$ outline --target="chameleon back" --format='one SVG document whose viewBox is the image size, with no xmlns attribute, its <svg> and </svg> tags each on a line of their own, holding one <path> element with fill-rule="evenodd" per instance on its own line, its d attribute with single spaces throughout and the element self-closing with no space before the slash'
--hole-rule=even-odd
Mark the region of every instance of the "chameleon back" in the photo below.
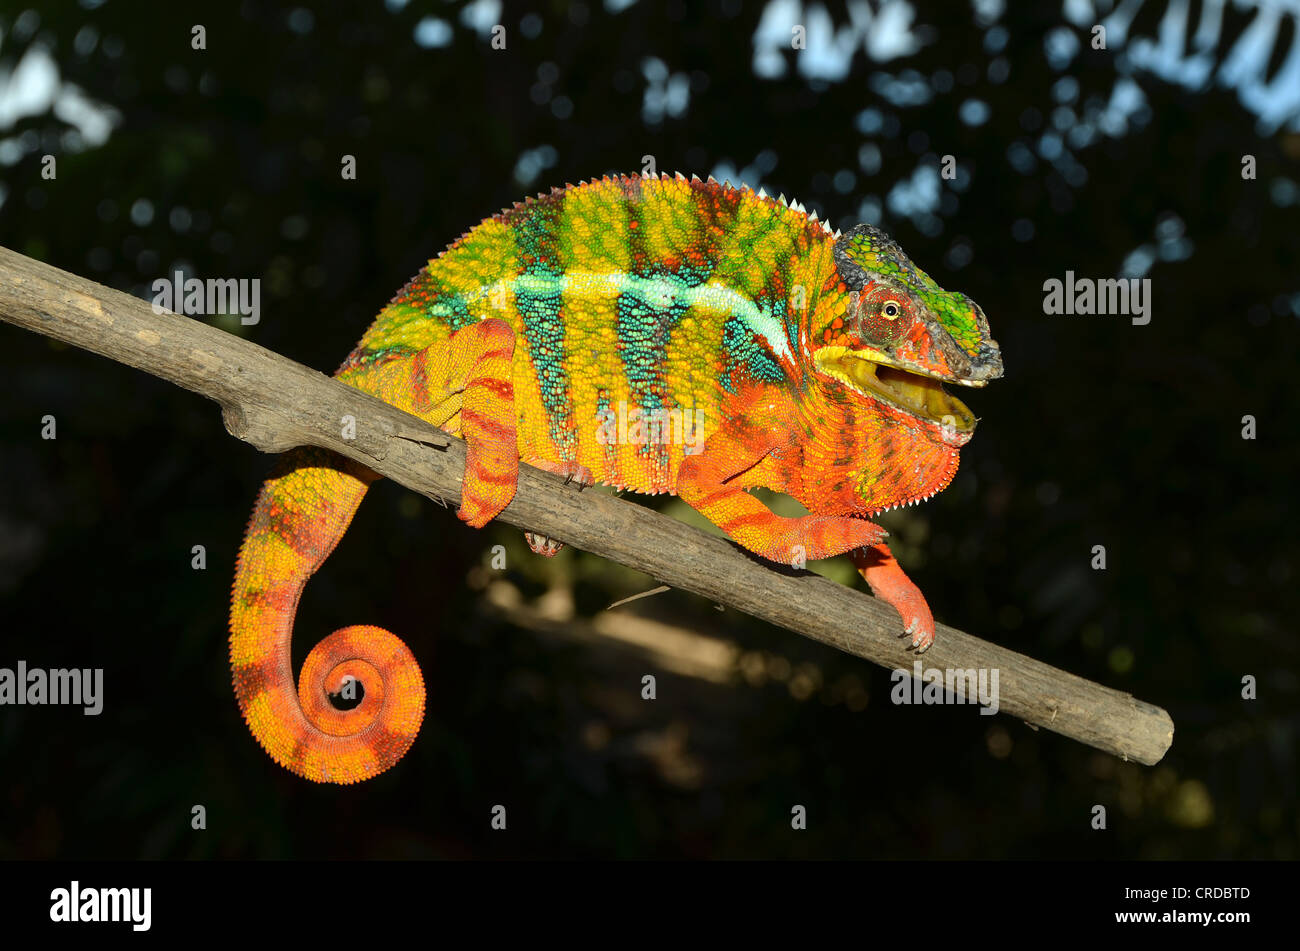
<svg viewBox="0 0 1300 951">
<path fill-rule="evenodd" d="M 642 492 L 673 492 L 682 457 L 698 448 L 725 415 L 725 402 L 751 380 L 778 382 L 806 372 L 796 356 L 802 315 L 790 302 L 814 304 L 820 293 L 838 288 L 829 232 L 797 211 L 742 188 L 666 176 L 605 178 L 529 200 L 482 222 L 430 263 L 386 307 L 340 370 L 339 377 L 392 403 L 409 384 L 402 364 L 462 328 L 490 316 L 508 320 L 515 334 L 514 386 L 520 457 L 526 461 L 562 460 L 583 465 L 601 482 Z M 457 433 L 455 419 L 431 421 Z"/>
</svg>

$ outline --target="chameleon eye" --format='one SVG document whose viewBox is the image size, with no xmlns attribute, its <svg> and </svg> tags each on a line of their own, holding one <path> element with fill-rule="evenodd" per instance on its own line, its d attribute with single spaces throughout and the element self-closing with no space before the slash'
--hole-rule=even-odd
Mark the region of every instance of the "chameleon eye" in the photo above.
<svg viewBox="0 0 1300 951">
<path fill-rule="evenodd" d="M 879 287 L 864 294 L 860 300 L 856 315 L 859 322 L 858 329 L 861 340 L 873 346 L 892 346 L 908 332 L 908 315 L 912 312 L 906 298 L 900 298 L 895 288 Z"/>
</svg>

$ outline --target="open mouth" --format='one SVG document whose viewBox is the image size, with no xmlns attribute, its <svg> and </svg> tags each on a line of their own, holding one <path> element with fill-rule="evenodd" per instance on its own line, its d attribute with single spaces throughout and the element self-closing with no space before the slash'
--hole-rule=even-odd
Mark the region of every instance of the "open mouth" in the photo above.
<svg viewBox="0 0 1300 951">
<path fill-rule="evenodd" d="M 817 351 L 816 362 L 820 370 L 865 394 L 884 401 L 910 414 L 941 425 L 950 424 L 959 432 L 968 433 L 974 430 L 976 422 L 974 414 L 961 402 L 947 393 L 938 379 L 878 362 L 865 355 L 840 347 L 828 347 Z"/>
</svg>

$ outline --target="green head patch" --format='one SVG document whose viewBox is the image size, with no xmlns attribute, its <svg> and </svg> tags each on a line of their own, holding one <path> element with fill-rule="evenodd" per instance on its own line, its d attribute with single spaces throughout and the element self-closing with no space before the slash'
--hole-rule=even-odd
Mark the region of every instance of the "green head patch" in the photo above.
<svg viewBox="0 0 1300 951">
<path fill-rule="evenodd" d="M 837 273 L 849 293 L 845 313 L 831 316 L 829 325 L 814 329 L 815 362 L 823 372 L 873 398 L 883 400 L 916 417 L 935 423 L 950 423 L 960 433 L 970 434 L 976 419 L 964 405 L 944 392 L 937 380 L 979 386 L 1003 374 L 1001 355 L 981 308 L 962 293 L 946 291 L 912 262 L 894 240 L 878 229 L 866 224 L 856 226 L 836 239 L 833 252 Z"/>
<path fill-rule="evenodd" d="M 873 226 L 864 224 L 853 228 L 836 241 L 834 256 L 838 272 L 851 294 L 868 294 L 881 288 L 902 292 L 910 297 L 911 309 L 934 338 L 935 356 L 947 356 L 946 364 L 952 376 L 964 382 L 981 381 L 1000 376 L 1002 372 L 1000 353 L 991 336 L 986 318 L 980 308 L 964 294 L 944 290 L 927 274 L 918 268 L 889 236 Z M 930 371 L 949 376 L 937 367 Z M 923 365 L 918 370 L 931 369 Z"/>
</svg>

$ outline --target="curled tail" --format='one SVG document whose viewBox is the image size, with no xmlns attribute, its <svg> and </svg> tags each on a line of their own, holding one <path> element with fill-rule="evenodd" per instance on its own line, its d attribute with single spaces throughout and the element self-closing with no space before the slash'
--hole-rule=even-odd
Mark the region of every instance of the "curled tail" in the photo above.
<svg viewBox="0 0 1300 951">
<path fill-rule="evenodd" d="M 346 784 L 368 779 L 390 768 L 406 753 L 417 733 L 424 713 L 425 688 L 419 667 L 405 643 L 386 630 L 368 625 L 346 626 L 323 639 L 308 655 L 295 690 L 290 651 L 294 617 L 304 586 L 341 539 L 375 475 L 356 463 L 322 449 L 301 449 L 287 454 L 260 492 L 238 558 L 232 597 L 230 652 L 234 685 L 241 712 L 255 738 L 278 763 L 310 781 Z M 331 697 L 345 697 L 359 693 L 361 701 L 349 710 L 338 709 Z M 349 677 L 360 683 L 360 691 L 347 683 Z"/>
</svg>

